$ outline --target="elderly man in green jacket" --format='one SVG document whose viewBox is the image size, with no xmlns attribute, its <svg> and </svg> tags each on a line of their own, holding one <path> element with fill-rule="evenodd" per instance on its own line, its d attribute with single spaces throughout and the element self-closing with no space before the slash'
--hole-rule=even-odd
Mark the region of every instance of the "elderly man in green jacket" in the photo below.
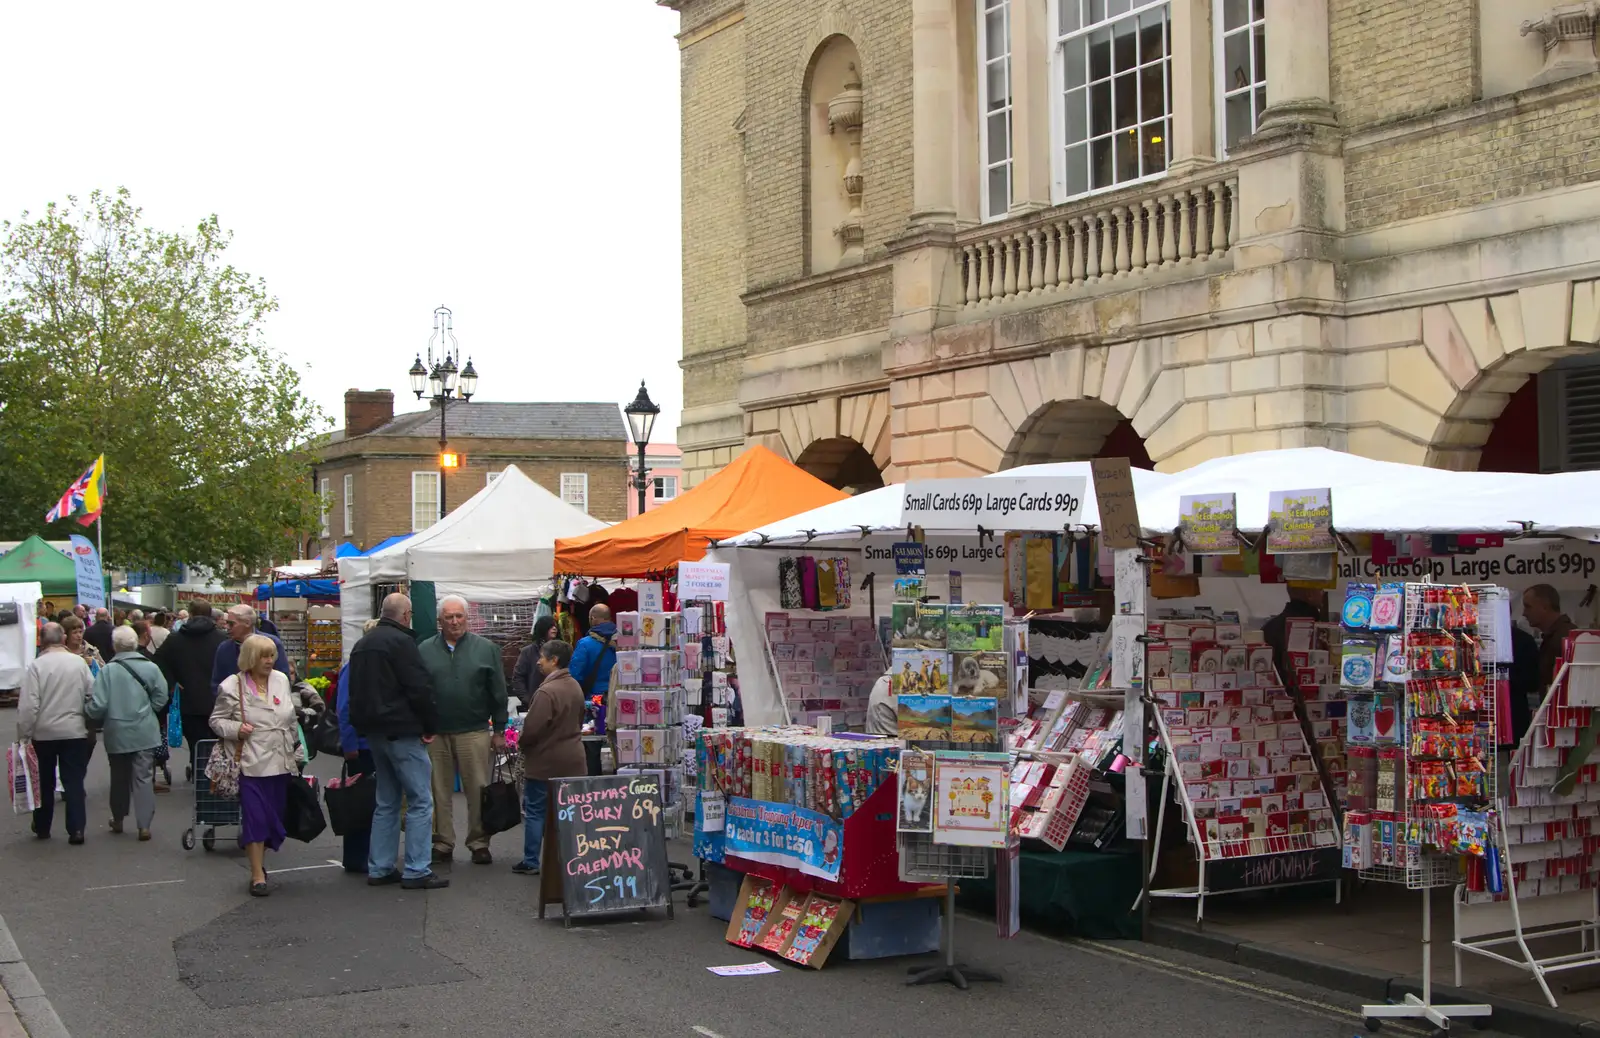
<svg viewBox="0 0 1600 1038">
<path fill-rule="evenodd" d="M 428 747 L 432 765 L 433 821 L 433 862 L 448 863 L 453 857 L 455 834 L 452 812 L 455 779 L 458 775 L 468 808 L 468 830 L 465 842 L 474 864 L 491 864 L 490 841 L 482 826 L 481 797 L 492 770 L 492 754 L 504 750 L 508 708 L 507 687 L 499 648 L 488 640 L 467 630 L 467 601 L 458 595 L 447 595 L 437 604 L 440 634 L 421 643 L 420 650 L 436 691 L 439 722 L 438 735 Z"/>
</svg>

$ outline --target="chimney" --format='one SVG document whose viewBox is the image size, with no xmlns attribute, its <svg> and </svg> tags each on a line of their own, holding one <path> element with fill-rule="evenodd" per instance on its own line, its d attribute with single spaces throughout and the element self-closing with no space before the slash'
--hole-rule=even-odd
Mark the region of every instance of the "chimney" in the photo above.
<svg viewBox="0 0 1600 1038">
<path fill-rule="evenodd" d="M 350 389 L 345 392 L 345 414 L 344 433 L 346 438 L 360 436 L 380 427 L 394 418 L 394 395 L 391 390 L 383 389 L 368 391 Z"/>
</svg>

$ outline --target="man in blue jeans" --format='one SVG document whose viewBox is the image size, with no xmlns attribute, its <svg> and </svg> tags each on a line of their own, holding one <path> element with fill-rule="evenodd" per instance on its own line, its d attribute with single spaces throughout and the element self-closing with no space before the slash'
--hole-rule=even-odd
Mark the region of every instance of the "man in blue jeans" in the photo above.
<svg viewBox="0 0 1600 1038">
<path fill-rule="evenodd" d="M 368 862 L 368 884 L 375 886 L 399 883 L 406 889 L 440 889 L 450 884 L 431 870 L 432 793 L 430 761 L 427 748 L 438 732 L 438 712 L 434 690 L 411 629 L 412 607 L 407 596 L 396 593 L 385 598 L 378 624 L 354 646 L 349 663 L 349 716 L 352 727 L 366 739 L 376 768 L 377 791 Z M 405 852 L 403 871 L 396 867 L 402 794 L 406 799 Z"/>
</svg>

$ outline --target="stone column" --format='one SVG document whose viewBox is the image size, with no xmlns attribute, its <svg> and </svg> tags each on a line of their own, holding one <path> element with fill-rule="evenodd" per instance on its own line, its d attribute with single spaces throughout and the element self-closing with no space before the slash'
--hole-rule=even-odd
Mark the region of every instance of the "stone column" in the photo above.
<svg viewBox="0 0 1600 1038">
<path fill-rule="evenodd" d="M 1267 106 L 1259 119 L 1258 132 L 1300 124 L 1334 125 L 1336 121 L 1331 101 L 1330 78 L 1328 0 L 1265 0 Z"/>
<path fill-rule="evenodd" d="M 951 129 L 961 122 L 957 84 L 960 80 L 956 0 L 912 0 L 913 211 L 909 222 L 914 229 L 954 227 L 957 218 L 956 177 L 957 146 Z"/>
<path fill-rule="evenodd" d="M 1024 212 L 1047 208 L 1051 203 L 1050 77 L 1049 72 L 1054 34 L 1049 29 L 1048 0 L 1009 0 L 1013 144 L 1013 191 L 1012 212 Z"/>
<path fill-rule="evenodd" d="M 1173 0 L 1170 7 L 1171 79 L 1173 96 L 1171 170 L 1180 175 L 1216 160 L 1216 87 L 1213 69 L 1212 0 Z"/>
</svg>

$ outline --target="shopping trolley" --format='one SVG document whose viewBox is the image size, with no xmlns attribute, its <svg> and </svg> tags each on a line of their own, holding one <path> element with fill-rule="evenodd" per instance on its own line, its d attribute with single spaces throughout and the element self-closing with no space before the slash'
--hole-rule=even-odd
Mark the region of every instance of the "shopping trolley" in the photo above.
<svg viewBox="0 0 1600 1038">
<path fill-rule="evenodd" d="M 194 749 L 194 777 L 195 799 L 192 825 L 183 833 L 182 844 L 185 850 L 192 850 L 196 843 L 196 828 L 205 827 L 200 840 L 206 852 L 215 851 L 216 831 L 219 827 L 239 827 L 241 823 L 241 809 L 238 797 L 223 797 L 212 792 L 210 781 L 206 773 L 206 766 L 213 749 L 222 744 L 220 740 L 204 740 L 196 742 Z"/>
</svg>

